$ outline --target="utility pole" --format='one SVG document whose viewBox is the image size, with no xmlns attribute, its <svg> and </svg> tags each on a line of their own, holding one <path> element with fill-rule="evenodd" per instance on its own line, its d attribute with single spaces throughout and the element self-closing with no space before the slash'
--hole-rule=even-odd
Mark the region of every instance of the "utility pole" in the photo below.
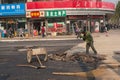
<svg viewBox="0 0 120 80">
<path fill-rule="evenodd" d="M 87 21 L 87 25 L 88 27 L 87 31 L 90 31 L 90 21 L 91 23 L 90 19 L 90 15 L 88 13 L 87 19 L 88 17 Z"/>
</svg>

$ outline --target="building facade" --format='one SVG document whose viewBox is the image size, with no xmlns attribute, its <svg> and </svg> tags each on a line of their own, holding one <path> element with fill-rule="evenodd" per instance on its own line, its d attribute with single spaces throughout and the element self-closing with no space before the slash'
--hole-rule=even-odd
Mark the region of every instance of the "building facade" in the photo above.
<svg viewBox="0 0 120 80">
<path fill-rule="evenodd" d="M 39 36 L 41 33 L 41 27 L 44 26 L 45 26 L 47 35 L 52 33 L 55 32 L 59 34 L 65 33 L 66 34 L 70 34 L 75 32 L 74 27 L 77 26 L 80 28 L 84 28 L 86 30 L 90 30 L 91 32 L 100 31 L 101 27 L 100 28 L 101 24 L 104 25 L 106 24 L 112 14 L 114 14 L 115 8 L 115 4 L 113 3 L 108 2 L 104 2 L 101 0 L 61 0 L 1 0 L 0 9 L 0 29 L 4 30 L 5 29 L 9 29 L 11 26 L 15 31 L 21 27 L 28 30 L 29 35 L 34 35 L 33 32 L 34 31 L 36 30 Z"/>
<path fill-rule="evenodd" d="M 7 34 L 9 29 L 13 30 L 12 31 L 12 34 L 16 34 L 14 33 L 19 29 L 17 28 L 25 28 L 26 19 L 25 12 L 25 3 L 13 3 L 9 4 L 0 4 L 0 9 L 1 7 L 0 12 L 0 30 L 1 30 Z M 16 36 L 18 35 L 14 35 Z"/>
<path fill-rule="evenodd" d="M 55 32 L 60 33 L 65 33 L 63 32 L 70 33 L 74 33 L 74 24 L 77 23 L 77 26 L 80 28 L 82 28 L 86 26 L 86 29 L 91 31 L 92 32 L 99 31 L 101 23 L 103 24 L 101 25 L 105 25 L 105 24 L 109 19 L 110 17 L 108 16 L 114 14 L 115 6 L 113 3 L 105 2 L 104 2 L 101 0 L 67 0 L 40 0 L 38 1 L 34 0 L 26 3 L 26 17 L 29 24 L 33 26 L 33 28 L 38 29 L 38 31 L 40 31 L 40 27 L 44 25 L 45 25 L 47 29 L 47 33 Z"/>
</svg>

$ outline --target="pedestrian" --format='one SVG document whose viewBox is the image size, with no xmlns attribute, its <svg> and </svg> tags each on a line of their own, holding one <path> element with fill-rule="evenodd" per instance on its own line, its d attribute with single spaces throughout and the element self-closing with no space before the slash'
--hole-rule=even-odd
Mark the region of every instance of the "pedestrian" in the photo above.
<svg viewBox="0 0 120 80">
<path fill-rule="evenodd" d="M 104 30 L 106 37 L 108 37 L 108 30 L 106 26 L 105 28 L 105 32 Z"/>
<path fill-rule="evenodd" d="M 5 28 L 3 32 L 4 32 L 4 36 L 5 38 L 7 36 L 7 32 Z"/>
<path fill-rule="evenodd" d="M 81 40 L 81 37 L 79 36 L 81 36 L 83 31 L 81 30 L 80 29 L 77 33 L 77 39 L 80 38 Z"/>
<path fill-rule="evenodd" d="M 77 36 L 77 39 L 80 38 L 81 32 L 82 31 L 81 28 L 79 28 L 77 23 L 75 23 L 75 32 Z"/>
<path fill-rule="evenodd" d="M 21 26 L 19 33 L 19 37 L 24 37 L 24 30 Z"/>
<path fill-rule="evenodd" d="M 86 40 L 86 54 L 89 54 L 89 52 L 90 46 L 94 52 L 94 54 L 97 54 L 97 52 L 94 46 L 94 42 L 93 37 L 89 31 L 86 31 L 83 36 L 80 37 L 82 37 L 85 42 Z"/>
<path fill-rule="evenodd" d="M 45 37 L 45 30 L 44 26 L 42 26 L 41 31 L 42 37 Z"/>
<path fill-rule="evenodd" d="M 13 30 L 11 26 L 8 30 L 8 37 L 11 38 L 13 37 Z"/>
</svg>

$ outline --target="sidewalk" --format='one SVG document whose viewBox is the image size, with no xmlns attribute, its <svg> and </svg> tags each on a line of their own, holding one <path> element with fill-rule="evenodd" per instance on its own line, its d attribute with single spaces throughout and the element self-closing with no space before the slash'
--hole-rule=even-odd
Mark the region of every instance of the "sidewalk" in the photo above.
<svg viewBox="0 0 120 80">
<path fill-rule="evenodd" d="M 102 33 L 97 35 L 100 37 L 97 37 L 93 36 L 95 37 L 94 42 L 95 40 L 95 46 L 98 52 L 98 54 L 105 55 L 106 55 L 108 59 L 104 62 L 106 63 L 110 63 L 109 64 L 114 62 L 115 63 L 119 63 L 119 62 L 113 59 L 114 54 L 115 56 L 114 51 L 120 51 L 120 30 L 112 30 L 108 32 L 108 36 L 106 36 L 106 33 Z"/>
<path fill-rule="evenodd" d="M 114 54 L 114 51 L 120 51 L 120 30 L 112 30 L 108 32 L 108 36 L 106 36 L 106 33 L 94 33 L 92 34 L 94 39 L 94 45 L 96 49 L 98 52 L 98 54 L 103 55 L 105 55 L 110 58 L 111 56 L 111 59 Z M 75 46 L 71 49 L 73 53 L 78 52 L 85 52 L 85 44 L 86 46 L 85 42 L 83 43 L 81 43 Z M 111 61 L 113 60 L 108 60 L 110 61 L 106 60 L 107 63 L 113 63 Z M 93 52 L 90 48 L 90 53 L 94 53 Z M 119 63 L 118 61 L 114 60 L 114 62 Z"/>
<path fill-rule="evenodd" d="M 43 38 L 41 36 L 29 37 L 22 37 L 24 38 L 20 37 L 8 38 L 2 38 L 1 37 L 0 42 L 6 42 L 19 41 L 35 41 L 48 40 L 67 40 L 72 39 L 70 40 L 75 39 L 76 39 L 76 35 L 63 35 L 59 36 L 47 36 Z"/>
<path fill-rule="evenodd" d="M 118 55 L 114 54 L 114 51 L 120 51 L 120 29 L 118 30 L 111 30 L 108 32 L 108 36 L 106 36 L 106 33 L 94 33 L 92 34 L 94 39 L 94 45 L 97 51 L 98 51 L 98 55 L 105 55 L 106 57 L 106 61 L 105 59 L 102 63 L 104 64 L 100 65 L 106 67 L 104 68 L 104 72 L 102 76 L 98 76 L 101 78 L 100 80 L 115 80 L 120 80 L 120 72 L 119 74 L 120 68 L 120 54 Z M 85 42 L 83 43 L 81 43 L 77 45 L 70 50 L 69 51 L 73 52 L 71 53 L 81 52 L 85 52 L 85 44 L 86 46 Z M 91 49 L 90 51 L 91 55 L 93 53 Z M 96 79 L 97 80 L 98 80 L 100 79 L 97 79 L 97 76 Z M 116 57 L 117 55 L 117 59 Z"/>
</svg>

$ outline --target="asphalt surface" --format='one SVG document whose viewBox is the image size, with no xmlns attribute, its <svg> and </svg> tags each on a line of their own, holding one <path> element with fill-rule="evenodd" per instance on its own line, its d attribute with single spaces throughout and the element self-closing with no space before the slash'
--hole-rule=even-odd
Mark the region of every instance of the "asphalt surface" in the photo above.
<svg viewBox="0 0 120 80">
<path fill-rule="evenodd" d="M 119 35 L 120 33 L 120 29 L 115 29 L 117 30 L 111 30 L 107 32 L 109 33 L 93 33 L 94 40 L 94 44 L 97 51 L 98 51 L 98 55 L 102 55 L 106 56 L 106 60 L 105 60 L 99 65 L 90 65 L 86 65 L 85 63 L 78 61 L 69 61 L 65 62 L 61 61 L 47 60 L 49 61 L 45 62 L 42 61 L 45 66 L 46 64 L 47 68 L 45 69 L 36 69 L 29 67 L 21 67 L 16 65 L 23 64 L 28 64 L 26 58 L 26 50 L 23 49 L 27 46 L 42 47 L 48 48 L 47 49 L 49 54 L 53 53 L 51 54 L 57 53 L 59 54 L 64 52 L 67 51 L 72 53 L 85 52 L 85 43 L 80 40 L 76 39 L 75 36 L 71 36 L 63 38 L 64 37 L 59 37 L 50 39 L 49 37 L 47 38 L 42 39 L 37 38 L 31 39 L 11 39 L 5 40 L 7 39 L 2 39 L 0 43 L 0 80 L 120 80 L 120 67 L 119 69 L 120 63 L 120 54 L 115 54 L 114 51 L 120 51 L 120 39 Z M 32 62 L 32 63 L 30 64 L 39 66 L 38 61 L 37 63 L 36 57 L 33 57 Z M 62 75 L 56 75 L 52 73 L 57 72 L 64 74 Z M 94 54 L 93 53 L 90 49 L 90 54 Z M 72 75 L 70 75 L 68 77 L 68 73 Z M 40 43 L 38 45 L 38 42 L 42 42 Z M 51 41 L 51 43 L 49 42 L 47 41 Z M 76 75 L 74 74 L 79 73 Z M 60 39 L 60 43 L 59 41 Z"/>
<path fill-rule="evenodd" d="M 57 53 L 59 54 L 64 52 L 69 49 L 81 42 L 81 41 L 76 39 L 74 40 L 61 40 L 47 41 L 49 40 L 41 41 L 31 41 L 23 42 L 25 41 L 5 42 L 1 42 L 0 45 L 1 45 L 0 48 L 0 80 L 87 80 L 86 78 L 82 78 L 73 76 L 65 76 L 53 75 L 52 73 L 57 71 L 68 72 L 85 71 L 88 69 L 82 69 L 84 68 L 80 67 L 80 63 L 76 62 L 72 62 L 70 61 L 66 62 L 58 61 L 49 60 L 46 62 L 42 61 L 45 66 L 48 66 L 44 69 L 36 69 L 29 67 L 22 67 L 17 65 L 29 64 L 27 63 L 26 54 L 26 49 L 25 51 L 24 49 L 26 46 L 41 47 L 45 47 L 47 49 L 48 53 L 48 54 L 52 54 Z M 33 56 L 31 65 L 34 65 L 39 66 L 39 65 L 35 56 Z M 23 49 L 23 51 L 21 51 L 22 49 Z M 89 68 L 88 70 L 90 70 Z"/>
</svg>

